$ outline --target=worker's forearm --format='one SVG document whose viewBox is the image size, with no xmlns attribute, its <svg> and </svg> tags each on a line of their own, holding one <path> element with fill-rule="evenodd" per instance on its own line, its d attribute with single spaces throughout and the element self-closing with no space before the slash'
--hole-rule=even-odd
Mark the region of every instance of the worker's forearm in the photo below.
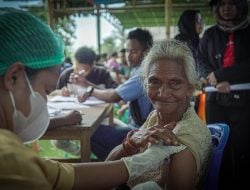
<svg viewBox="0 0 250 190">
<path fill-rule="evenodd" d="M 121 184 L 126 182 L 129 178 L 127 169 L 123 161 L 119 160 L 118 161 L 104 162 L 99 162 L 87 163 L 77 164 L 73 165 L 75 169 L 75 180 L 74 189 L 102 189 L 115 187 Z"/>
</svg>

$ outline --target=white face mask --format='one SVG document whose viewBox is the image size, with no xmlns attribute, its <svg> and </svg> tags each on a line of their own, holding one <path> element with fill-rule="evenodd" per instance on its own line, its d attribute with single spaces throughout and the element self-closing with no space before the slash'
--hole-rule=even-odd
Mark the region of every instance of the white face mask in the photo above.
<svg viewBox="0 0 250 190">
<path fill-rule="evenodd" d="M 50 121 L 46 102 L 42 96 L 38 93 L 33 91 L 29 81 L 25 75 L 29 87 L 31 92 L 29 99 L 30 99 L 31 109 L 30 113 L 26 118 L 23 114 L 23 113 L 16 109 L 15 102 L 12 92 L 9 91 L 14 110 L 13 115 L 13 123 L 14 127 L 13 130 L 22 140 L 24 144 L 33 142 L 37 140 L 44 134 L 48 127 Z"/>
</svg>

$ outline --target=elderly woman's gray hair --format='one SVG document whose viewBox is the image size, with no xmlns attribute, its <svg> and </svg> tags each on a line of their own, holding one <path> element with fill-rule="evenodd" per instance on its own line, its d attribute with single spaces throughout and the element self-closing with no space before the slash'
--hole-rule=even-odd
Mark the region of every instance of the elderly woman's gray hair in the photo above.
<svg viewBox="0 0 250 190">
<path fill-rule="evenodd" d="M 177 64 L 182 64 L 184 68 L 185 74 L 188 80 L 191 85 L 195 85 L 197 81 L 197 77 L 195 67 L 195 62 L 191 51 L 188 46 L 181 42 L 176 40 L 165 40 L 157 43 L 152 47 L 147 55 L 143 61 L 142 66 L 142 76 L 144 83 L 145 84 L 146 84 L 148 75 L 152 64 L 153 64 L 158 60 L 164 59 L 168 59 L 175 60 Z"/>
</svg>

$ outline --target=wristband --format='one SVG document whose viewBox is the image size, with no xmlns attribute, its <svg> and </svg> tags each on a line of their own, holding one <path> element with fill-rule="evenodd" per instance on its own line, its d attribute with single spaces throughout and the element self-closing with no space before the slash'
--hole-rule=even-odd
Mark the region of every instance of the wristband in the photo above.
<svg viewBox="0 0 250 190">
<path fill-rule="evenodd" d="M 132 155 L 133 153 L 129 151 L 126 147 L 126 138 L 125 138 L 122 143 L 123 151 L 128 155 Z"/>
<path fill-rule="evenodd" d="M 124 152 L 128 155 L 132 155 L 136 153 L 138 153 L 138 149 L 131 143 L 130 138 L 136 131 L 139 131 L 137 130 L 133 130 L 129 132 L 128 131 L 127 137 L 123 140 L 122 145 Z"/>
</svg>

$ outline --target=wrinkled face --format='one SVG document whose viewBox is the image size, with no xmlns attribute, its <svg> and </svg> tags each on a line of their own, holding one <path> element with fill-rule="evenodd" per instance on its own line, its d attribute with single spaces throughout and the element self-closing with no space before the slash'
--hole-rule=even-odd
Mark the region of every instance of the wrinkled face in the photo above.
<svg viewBox="0 0 250 190">
<path fill-rule="evenodd" d="M 141 64 L 142 60 L 144 56 L 144 49 L 138 40 L 134 39 L 128 39 L 125 44 L 126 54 L 126 59 L 129 66 L 134 67 L 135 67 Z"/>
<path fill-rule="evenodd" d="M 75 66 L 76 64 L 76 69 L 75 69 L 78 74 L 80 71 L 84 71 L 84 74 L 82 74 L 86 77 L 92 72 L 93 66 L 93 65 L 79 63 L 78 61 L 74 62 L 76 63 Z"/>
<path fill-rule="evenodd" d="M 237 16 L 237 8 L 233 0 L 222 0 L 220 4 L 219 11 L 220 16 L 225 20 L 232 20 L 236 18 Z"/>
<path fill-rule="evenodd" d="M 168 59 L 161 59 L 152 64 L 149 70 L 149 74 L 147 80 L 147 85 L 146 87 L 148 96 L 150 99 L 155 109 L 163 115 L 168 116 L 179 114 L 183 114 L 183 113 L 189 104 L 189 97 L 191 97 L 193 89 L 189 83 L 184 72 L 184 69 L 182 65 L 176 63 L 176 61 Z"/>
<path fill-rule="evenodd" d="M 201 15 L 202 14 L 197 13 L 196 17 L 195 28 L 196 33 L 199 34 L 203 31 L 203 21 Z"/>
</svg>

